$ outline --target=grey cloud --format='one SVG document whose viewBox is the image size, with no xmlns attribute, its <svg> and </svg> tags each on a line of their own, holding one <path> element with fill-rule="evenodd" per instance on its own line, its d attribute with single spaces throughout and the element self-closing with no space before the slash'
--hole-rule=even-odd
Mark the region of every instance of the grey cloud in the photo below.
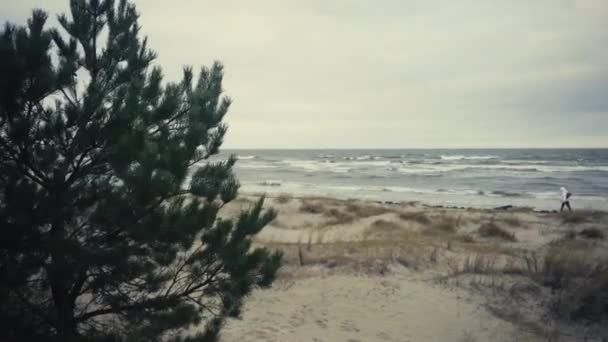
<svg viewBox="0 0 608 342">
<path fill-rule="evenodd" d="M 226 64 L 226 89 L 235 102 L 228 119 L 231 129 L 226 144 L 231 147 L 412 147 L 564 146 L 564 140 L 555 138 L 569 133 L 568 146 L 608 146 L 608 136 L 601 134 L 597 128 L 606 123 L 608 108 L 608 31 L 605 24 L 608 13 L 608 2 L 602 0 L 424 1 L 372 0 L 300 1 L 185 1 L 138 0 L 137 5 L 142 14 L 143 32 L 149 36 L 150 44 L 159 54 L 158 64 L 163 67 L 168 79 L 177 79 L 184 65 L 200 66 L 218 58 Z M 43 0 L 23 0 L 11 3 L 0 15 L 1 20 L 25 17 L 31 7 L 49 7 Z M 58 1 L 52 1 L 52 11 L 59 12 Z M 575 115 L 581 118 L 573 126 L 572 119 Z"/>
</svg>

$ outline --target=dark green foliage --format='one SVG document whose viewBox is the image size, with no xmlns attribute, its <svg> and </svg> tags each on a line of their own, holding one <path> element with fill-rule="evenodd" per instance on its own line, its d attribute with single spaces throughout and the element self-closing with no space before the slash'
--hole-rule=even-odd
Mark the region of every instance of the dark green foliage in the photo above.
<svg viewBox="0 0 608 342">
<path fill-rule="evenodd" d="M 0 304 L 0 341 L 46 340 L 146 341 L 177 338 L 174 333 L 193 324 L 206 324 L 207 330 L 189 340 L 215 341 L 225 317 L 238 315 L 243 298 L 255 287 L 271 285 L 282 256 L 251 246 L 250 237 L 276 216 L 272 210 L 262 210 L 263 198 L 250 211 L 244 212 L 234 221 L 216 219 L 221 207 L 235 198 L 239 185 L 231 170 L 236 160 L 210 161 L 222 143 L 227 128 L 222 122 L 231 101 L 222 95 L 223 67 L 218 63 L 201 70 L 196 81 L 191 68 L 185 68 L 181 82 L 163 84 L 161 69 L 150 67 L 155 55 L 139 37 L 138 15 L 131 3 L 106 0 L 71 0 L 71 17 L 59 16 L 62 31 L 44 29 L 47 14 L 36 9 L 26 27 L 5 26 L 0 33 Z"/>
</svg>

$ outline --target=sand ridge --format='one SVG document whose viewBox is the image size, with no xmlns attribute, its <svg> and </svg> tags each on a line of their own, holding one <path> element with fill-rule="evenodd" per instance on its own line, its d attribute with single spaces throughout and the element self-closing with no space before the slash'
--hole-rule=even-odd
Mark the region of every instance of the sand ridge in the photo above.
<svg viewBox="0 0 608 342">
<path fill-rule="evenodd" d="M 383 203 L 355 200 L 279 195 L 267 199 L 265 204 L 278 210 L 278 217 L 254 238 L 254 244 L 284 251 L 285 264 L 271 289 L 257 290 L 246 299 L 241 319 L 229 319 L 220 341 L 547 341 L 600 340 L 608 335 L 608 330 L 597 325 L 590 328 L 549 317 L 544 309 L 553 298 L 552 291 L 534 280 L 546 254 L 564 250 L 570 255 L 581 253 L 596 260 L 608 260 L 606 241 L 601 239 L 586 239 L 579 236 L 585 229 L 605 231 L 607 217 L 601 213 L 586 213 L 587 217 L 534 212 L 530 209 L 490 210 L 428 207 L 417 203 Z M 257 196 L 248 195 L 240 198 L 224 215 L 232 215 L 242 209 L 250 207 Z"/>
</svg>

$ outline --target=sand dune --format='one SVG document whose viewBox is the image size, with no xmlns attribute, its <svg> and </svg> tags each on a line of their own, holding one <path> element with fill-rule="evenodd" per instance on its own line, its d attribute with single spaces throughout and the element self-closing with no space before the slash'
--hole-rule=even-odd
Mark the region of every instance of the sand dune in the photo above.
<svg viewBox="0 0 608 342">
<path fill-rule="evenodd" d="M 227 341 L 428 341 L 457 341 L 475 338 L 476 341 L 514 341 L 513 336 L 524 336 L 512 324 L 496 318 L 487 312 L 478 299 L 472 298 L 462 291 L 452 291 L 418 280 L 413 280 L 399 273 L 383 278 L 360 275 L 316 275 L 298 280 L 286 286 L 277 286 L 271 291 L 260 291 L 254 294 L 247 303 L 243 319 L 230 321 L 222 340 Z M 526 335 L 525 341 L 534 336 Z"/>
<path fill-rule="evenodd" d="M 267 199 L 267 204 L 279 210 L 278 218 L 255 237 L 255 244 L 284 250 L 285 264 L 272 289 L 255 291 L 245 302 L 242 319 L 229 319 L 221 341 L 578 341 L 600 341 L 608 336 L 608 330 L 600 323 L 589 324 L 564 318 L 548 309 L 555 305 L 558 294 L 566 299 L 566 288 L 558 291 L 546 285 L 552 276 L 547 265 L 550 260 L 574 281 L 581 278 L 582 270 L 597 270 L 596 264 L 608 264 L 607 242 L 601 237 L 587 237 L 585 231 L 606 232 L 606 216 L 602 213 L 580 213 L 568 216 L 516 208 L 506 211 L 467 209 L 433 208 L 414 203 L 382 203 L 324 198 L 294 198 L 284 195 Z M 254 196 L 244 196 L 225 212 L 230 215 L 251 205 Z"/>
</svg>

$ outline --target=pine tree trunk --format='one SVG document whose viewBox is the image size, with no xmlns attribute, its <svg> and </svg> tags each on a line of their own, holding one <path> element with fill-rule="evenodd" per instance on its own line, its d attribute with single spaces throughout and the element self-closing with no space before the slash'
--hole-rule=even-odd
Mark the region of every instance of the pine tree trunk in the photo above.
<svg viewBox="0 0 608 342">
<path fill-rule="evenodd" d="M 49 279 L 53 300 L 55 304 L 56 318 L 55 327 L 60 341 L 71 341 L 76 335 L 76 326 L 74 318 L 74 304 L 69 295 L 70 276 L 65 255 L 61 252 L 62 248 L 57 248 L 57 246 L 61 246 L 65 238 L 65 230 L 63 222 L 61 218 L 57 218 L 52 226 L 51 232 L 51 238 L 54 245 L 51 249 L 51 263 L 49 271 Z"/>
</svg>

